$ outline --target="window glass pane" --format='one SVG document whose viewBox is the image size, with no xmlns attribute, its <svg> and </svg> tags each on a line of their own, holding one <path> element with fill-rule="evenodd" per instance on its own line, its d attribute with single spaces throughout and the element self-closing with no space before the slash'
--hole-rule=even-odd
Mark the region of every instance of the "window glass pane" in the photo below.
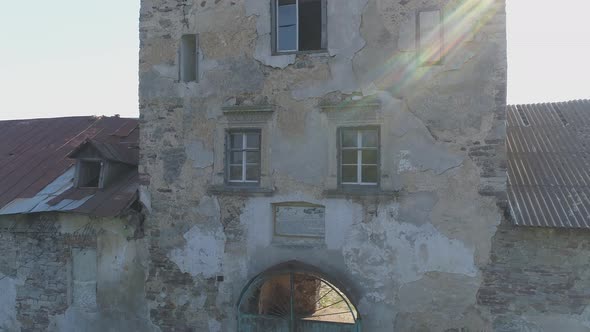
<svg viewBox="0 0 590 332">
<path fill-rule="evenodd" d="M 377 147 L 378 145 L 378 138 L 377 131 L 375 130 L 365 130 L 363 131 L 362 132 L 362 143 L 363 147 Z"/>
<path fill-rule="evenodd" d="M 255 152 L 246 152 L 247 158 L 247 163 L 259 163 L 260 155 L 261 154 L 257 151 Z"/>
<path fill-rule="evenodd" d="M 277 46 L 279 51 L 297 50 L 297 19 L 296 0 L 278 0 L 278 10 L 277 25 L 278 41 Z"/>
<path fill-rule="evenodd" d="M 347 183 L 356 183 L 357 181 L 357 166 L 342 166 L 342 182 Z"/>
<path fill-rule="evenodd" d="M 243 152 L 239 151 L 241 152 L 231 152 L 230 164 L 241 164 L 243 159 Z"/>
<path fill-rule="evenodd" d="M 242 180 L 242 166 L 230 166 L 230 180 Z"/>
<path fill-rule="evenodd" d="M 235 133 L 237 134 L 233 134 L 229 135 L 231 136 L 231 148 L 234 149 L 242 149 L 243 138 L 242 137 L 243 134 L 241 133 Z"/>
<path fill-rule="evenodd" d="M 247 133 L 246 136 L 246 142 L 247 148 L 253 148 L 257 149 L 260 148 L 260 137 L 259 133 Z"/>
<path fill-rule="evenodd" d="M 373 149 L 369 150 L 363 150 L 362 153 L 362 164 L 377 164 L 378 160 L 378 152 L 376 149 Z"/>
<path fill-rule="evenodd" d="M 299 50 L 303 51 L 308 50 L 321 50 L 322 32 L 322 15 L 321 0 L 299 0 Z"/>
<path fill-rule="evenodd" d="M 377 183 L 377 166 L 363 166 L 362 169 L 362 182 L 365 183 Z"/>
<path fill-rule="evenodd" d="M 355 130 L 342 130 L 342 147 L 357 147 L 357 131 Z"/>
<path fill-rule="evenodd" d="M 257 165 L 248 165 L 246 168 L 246 180 L 251 181 L 258 181 L 259 175 L 259 166 Z"/>
<path fill-rule="evenodd" d="M 349 149 L 351 150 L 342 150 L 342 164 L 357 164 L 358 154 L 358 150 L 354 149 Z"/>
</svg>

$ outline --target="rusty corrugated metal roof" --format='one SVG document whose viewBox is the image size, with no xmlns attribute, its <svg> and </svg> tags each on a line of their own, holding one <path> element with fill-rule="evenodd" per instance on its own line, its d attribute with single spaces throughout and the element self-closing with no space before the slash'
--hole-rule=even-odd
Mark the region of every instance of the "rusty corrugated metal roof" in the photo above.
<svg viewBox="0 0 590 332">
<path fill-rule="evenodd" d="M 99 190 L 78 189 L 73 187 L 74 169 L 75 160 L 67 157 L 82 144 L 89 141 L 97 142 L 102 147 L 117 147 L 108 151 L 117 158 L 129 161 L 136 160 L 139 132 L 137 119 L 113 117 L 76 117 L 24 120 L 0 121 L 0 214 L 30 213 L 48 211 L 65 211 L 83 213 L 101 216 L 115 216 L 135 201 L 138 184 L 137 168 L 124 175 L 113 185 Z M 129 151 L 129 155 L 121 156 L 124 151 Z"/>
<path fill-rule="evenodd" d="M 516 225 L 525 226 L 590 229 L 590 100 L 580 100 L 567 102 L 526 105 L 512 105 L 507 108 L 508 193 L 512 219 Z"/>
</svg>

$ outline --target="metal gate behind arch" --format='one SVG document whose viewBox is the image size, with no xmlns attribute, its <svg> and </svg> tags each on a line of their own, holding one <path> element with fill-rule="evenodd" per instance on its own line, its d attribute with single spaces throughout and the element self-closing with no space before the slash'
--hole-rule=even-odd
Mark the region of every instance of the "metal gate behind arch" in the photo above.
<svg viewBox="0 0 590 332">
<path fill-rule="evenodd" d="M 344 293 L 332 284 L 317 274 L 303 271 L 279 271 L 281 272 L 264 273 L 255 278 L 246 286 L 241 295 L 238 304 L 238 332 L 361 332 L 361 320 L 355 307 Z"/>
</svg>

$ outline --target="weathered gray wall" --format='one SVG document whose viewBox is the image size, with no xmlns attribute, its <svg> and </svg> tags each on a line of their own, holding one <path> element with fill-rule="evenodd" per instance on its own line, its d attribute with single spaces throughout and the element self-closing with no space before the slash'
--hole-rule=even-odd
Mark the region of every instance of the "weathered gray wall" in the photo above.
<svg viewBox="0 0 590 332">
<path fill-rule="evenodd" d="M 528 228 L 520 228 L 504 222 L 493 239 L 490 264 L 484 268 L 483 284 L 478 293 L 478 302 L 493 314 L 493 323 L 494 331 L 510 332 L 523 331 L 553 331 L 586 332 L 590 331 L 590 265 L 588 264 L 590 255 L 590 231 Z"/>
<path fill-rule="evenodd" d="M 146 275 L 147 248 L 143 239 L 136 237 L 139 224 L 136 215 L 127 218 L 101 219 L 82 216 L 48 213 L 17 216 L 1 216 L 0 221 L 0 306 L 0 331 L 148 331 L 152 328 L 146 318 L 148 315 L 144 287 Z"/>
<path fill-rule="evenodd" d="M 252 0 L 142 0 L 140 20 L 140 55 L 141 167 L 144 203 L 152 208 L 147 218 L 150 260 L 146 291 L 152 323 L 164 330 L 235 331 L 237 296 L 250 278 L 273 265 L 295 259 L 319 267 L 345 282 L 364 318 L 364 330 L 374 332 L 460 329 L 483 330 L 492 328 L 492 314 L 478 305 L 476 296 L 484 277 L 482 268 L 488 265 L 493 238 L 502 216 L 501 205 L 505 191 L 504 120 L 506 77 L 505 5 L 503 0 L 360 0 L 328 1 L 328 50 L 326 54 L 270 56 L 270 1 Z M 233 120 L 224 115 L 222 106 L 272 105 L 272 115 L 257 119 L 263 128 L 266 187 L 274 190 L 270 196 L 240 195 L 210 189 L 218 184 L 223 170 L 223 131 Z M 343 123 L 354 124 L 354 118 L 360 123 L 377 123 L 383 126 L 381 184 L 388 192 L 381 195 L 335 197 L 326 193 L 335 188 L 335 129 Z M 306 246 L 286 244 L 273 238 L 271 203 L 302 201 L 326 206 L 326 240 Z M 415 18 L 417 9 L 438 8 L 444 9 L 447 53 L 441 66 L 416 67 Z M 200 82 L 178 83 L 177 51 L 182 33 L 198 33 L 200 41 Z M 382 105 L 372 110 L 327 111 L 318 106 L 370 96 Z"/>
</svg>

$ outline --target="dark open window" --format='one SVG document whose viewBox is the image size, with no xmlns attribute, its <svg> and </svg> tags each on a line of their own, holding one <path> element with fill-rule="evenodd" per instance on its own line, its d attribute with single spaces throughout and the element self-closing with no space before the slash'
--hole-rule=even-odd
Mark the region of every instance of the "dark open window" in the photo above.
<svg viewBox="0 0 590 332">
<path fill-rule="evenodd" d="M 231 185 L 254 185 L 260 183 L 261 155 L 261 137 L 260 130 L 238 130 L 228 132 L 227 139 L 227 149 L 226 153 L 227 165 L 227 182 Z"/>
<path fill-rule="evenodd" d="M 359 128 L 340 128 L 339 149 L 340 184 L 344 186 L 377 186 L 379 182 L 379 162 L 380 158 L 379 139 L 379 130 L 375 127 L 363 127 Z"/>
<path fill-rule="evenodd" d="M 79 161 L 78 177 L 77 182 L 77 187 L 83 187 L 98 188 L 100 184 L 100 180 L 102 169 L 102 162 L 98 161 Z"/>
<path fill-rule="evenodd" d="M 305 51 L 314 51 L 326 49 L 326 0 L 273 0 L 273 17 L 274 45 L 273 50 L 278 53 Z"/>
</svg>

